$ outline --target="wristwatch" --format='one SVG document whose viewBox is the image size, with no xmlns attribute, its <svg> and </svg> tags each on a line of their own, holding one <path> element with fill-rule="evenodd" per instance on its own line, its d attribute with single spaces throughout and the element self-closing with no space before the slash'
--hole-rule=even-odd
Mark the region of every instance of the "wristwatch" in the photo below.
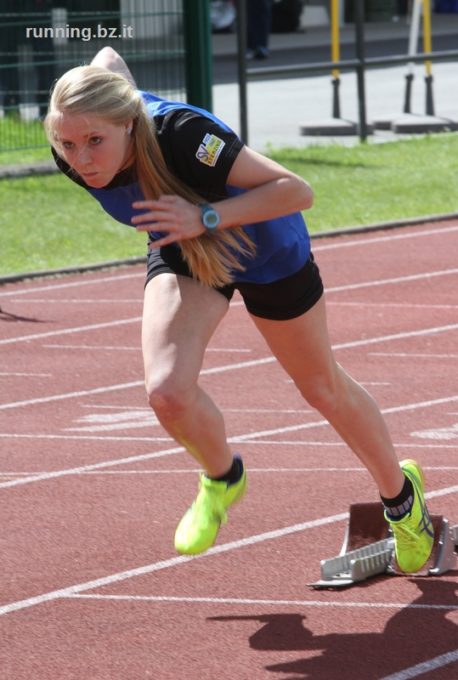
<svg viewBox="0 0 458 680">
<path fill-rule="evenodd" d="M 212 231 L 216 229 L 220 223 L 220 216 L 216 210 L 210 205 L 206 203 L 199 205 L 201 212 L 201 220 L 203 225 L 207 230 Z"/>
</svg>

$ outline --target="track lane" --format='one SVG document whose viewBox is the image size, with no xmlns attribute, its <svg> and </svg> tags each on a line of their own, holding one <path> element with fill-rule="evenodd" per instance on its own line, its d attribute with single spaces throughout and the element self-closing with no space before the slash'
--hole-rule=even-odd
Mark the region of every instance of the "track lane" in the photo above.
<svg viewBox="0 0 458 680">
<path fill-rule="evenodd" d="M 227 412 L 228 431 L 256 473 L 250 474 L 250 492 L 239 508 L 234 508 L 215 553 L 196 560 L 174 558 L 171 542 L 176 521 L 195 491 L 194 465 L 184 454 L 160 455 L 168 444 L 137 442 L 121 441 L 107 440 L 31 440 L 26 448 L 21 441 L 0 438 L 0 468 L 14 475 L 14 471 L 60 472 L 63 460 L 102 467 L 0 490 L 1 514 L 8 519 L 3 537 L 11 579 L 4 574 L 5 593 L 18 603 L 21 591 L 28 600 L 96 577 L 88 589 L 41 600 L 41 605 L 10 610 L 0 621 L 9 643 L 0 658 L 7 680 L 36 679 L 86 677 L 88 667 L 96 680 L 118 677 L 200 678 L 204 669 L 212 678 L 224 666 L 238 679 L 322 676 L 339 666 L 341 678 L 378 678 L 441 658 L 433 678 L 452 678 L 457 663 L 446 656 L 453 653 L 456 584 L 453 574 L 439 579 L 379 579 L 352 591 L 315 594 L 305 585 L 318 577 L 319 559 L 337 553 L 343 534 L 344 518 L 315 527 L 307 525 L 317 519 L 344 515 L 350 501 L 377 499 L 366 471 L 354 469 L 357 462 L 316 415 L 306 410 L 286 376 L 274 362 L 221 372 L 222 365 L 267 357 L 241 306 L 234 306 L 211 343 L 215 349 L 251 350 L 248 358 L 237 352 L 208 352 L 202 382 Z M 332 291 L 328 293 L 331 331 L 339 360 L 376 395 L 404 457 L 412 455 L 409 445 L 418 443 L 417 457 L 426 467 L 431 510 L 452 514 L 456 508 L 456 468 L 449 464 L 452 439 L 436 438 L 452 432 L 457 412 L 449 359 L 456 344 L 456 311 L 448 275 L 425 278 L 424 273 L 450 268 L 458 226 L 446 230 L 439 232 L 425 226 L 393 240 L 366 235 L 373 243 L 347 245 L 341 253 L 334 239 L 323 247 L 318 261 Z M 26 405 L 5 411 L 14 434 L 97 435 L 82 428 L 102 426 L 95 416 L 145 408 L 140 376 L 137 385 L 123 390 Z M 24 368 L 24 350 L 33 351 L 35 360 L 46 351 L 46 367 L 34 366 L 35 373 L 55 370 L 53 384 L 73 385 L 70 373 L 75 371 L 82 391 L 112 384 L 113 349 L 42 348 L 44 337 L 22 344 L 22 360 L 13 341 L 6 346 L 14 372 Z M 13 391 L 37 400 L 51 396 L 46 377 L 15 376 Z M 74 324 L 76 303 L 64 302 L 69 293 L 82 294 L 76 285 L 61 289 L 63 304 L 51 303 L 62 331 Z M 129 351 L 129 365 L 122 359 L 119 384 L 129 381 L 139 368 L 139 360 Z M 344 290 L 344 286 L 397 277 L 402 263 L 402 273 L 421 278 Z M 115 344 L 134 346 L 135 336 L 128 324 L 114 331 Z M 406 644 L 402 631 L 413 627 L 439 633 L 431 640 L 417 636 Z M 118 435 L 157 433 L 155 425 L 130 429 L 122 418 Z M 86 301 L 77 316 L 82 325 L 90 325 L 97 305 Z M 80 338 L 83 344 L 107 342 L 102 328 Z M 151 563 L 152 553 L 163 563 L 171 560 L 169 568 L 135 571 Z M 133 566 L 132 578 L 105 580 L 121 568 Z M 104 296 L 116 290 L 115 282 L 104 273 Z M 265 534 L 270 537 L 233 548 L 241 539 Z M 404 306 L 389 308 L 394 288 Z M 36 333 L 33 322 L 17 322 L 26 332 Z M 416 353 L 438 355 L 420 361 L 408 359 Z M 35 285 L 27 285 L 30 296 L 44 293 Z M 242 397 L 248 413 L 234 412 Z M 140 276 L 123 281 L 141 287 Z M 72 334 L 67 333 L 54 341 L 67 343 Z M 83 593 L 108 599 L 78 599 Z M 164 488 L 175 501 L 164 504 Z M 13 309 L 34 312 L 22 302 Z M 395 337 L 376 343 L 376 334 Z M 325 497 L 326 512 L 316 512 Z M 269 532 L 297 527 L 274 536 Z M 206 654 L 199 652 L 204 634 Z M 57 292 L 46 284 L 53 300 Z"/>
</svg>

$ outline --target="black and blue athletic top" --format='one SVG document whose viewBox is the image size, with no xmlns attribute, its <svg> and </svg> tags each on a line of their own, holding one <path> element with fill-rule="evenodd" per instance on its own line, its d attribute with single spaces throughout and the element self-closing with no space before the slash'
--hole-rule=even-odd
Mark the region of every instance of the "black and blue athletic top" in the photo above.
<svg viewBox="0 0 458 680">
<path fill-rule="evenodd" d="M 168 169 L 177 177 L 205 200 L 211 203 L 241 193 L 244 189 L 228 185 L 227 180 L 231 168 L 238 154 L 243 147 L 243 143 L 231 129 L 214 115 L 200 108 L 180 102 L 167 101 L 147 92 L 141 92 L 149 115 L 154 122 L 158 141 Z M 243 225 L 246 232 L 256 245 L 256 254 L 253 258 L 240 255 L 240 260 L 246 270 L 234 272 L 234 282 L 270 283 L 296 273 L 306 262 L 310 253 L 310 240 L 304 220 L 300 211 L 274 219 Z M 132 202 L 144 199 L 133 167 L 119 172 L 108 185 L 102 188 L 91 188 L 53 149 L 53 155 L 60 170 L 90 193 L 115 220 L 132 227 L 131 218 L 140 211 L 132 209 Z M 163 234 L 150 232 L 149 236 L 153 240 Z"/>
</svg>

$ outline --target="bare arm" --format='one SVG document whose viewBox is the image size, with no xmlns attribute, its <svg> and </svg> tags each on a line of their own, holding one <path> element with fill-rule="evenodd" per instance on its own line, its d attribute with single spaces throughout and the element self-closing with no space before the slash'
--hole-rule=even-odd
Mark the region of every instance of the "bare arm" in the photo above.
<svg viewBox="0 0 458 680">
<path fill-rule="evenodd" d="M 101 67 L 124 76 L 136 90 L 137 86 L 133 77 L 126 63 L 120 55 L 112 48 L 107 46 L 103 48 L 99 51 L 91 62 L 91 65 Z"/>
<path fill-rule="evenodd" d="M 220 201 L 214 204 L 221 216 L 221 228 L 235 225 L 272 219 L 287 214 L 311 208 L 313 201 L 313 193 L 311 187 L 302 178 L 270 159 L 245 146 L 236 158 L 228 177 L 227 184 L 247 189 L 245 193 Z"/>
<path fill-rule="evenodd" d="M 244 193 L 212 203 L 222 217 L 218 229 L 223 229 L 238 225 L 267 220 L 310 208 L 313 202 L 313 193 L 309 185 L 301 178 L 280 165 L 244 146 L 236 158 L 228 177 L 228 183 L 248 190 Z M 153 243 L 155 248 L 188 238 L 193 238 L 205 232 L 200 215 L 200 208 L 180 197 L 167 195 L 156 200 L 138 201 L 133 204 L 133 208 L 150 211 L 133 217 L 131 221 L 141 231 L 164 231 L 164 236 Z"/>
</svg>

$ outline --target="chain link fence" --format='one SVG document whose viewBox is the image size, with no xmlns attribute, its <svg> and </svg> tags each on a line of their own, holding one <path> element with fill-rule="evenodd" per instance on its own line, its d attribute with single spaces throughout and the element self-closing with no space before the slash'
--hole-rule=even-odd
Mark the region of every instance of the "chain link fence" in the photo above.
<svg viewBox="0 0 458 680">
<path fill-rule="evenodd" d="M 183 0 L 63 0 L 0 0 L 0 152 L 46 145 L 40 120 L 46 113 L 50 89 L 54 81 L 67 70 L 75 66 L 89 63 L 100 48 L 110 45 L 126 60 L 140 89 L 151 90 L 163 97 L 186 101 L 185 48 L 183 30 Z"/>
</svg>

